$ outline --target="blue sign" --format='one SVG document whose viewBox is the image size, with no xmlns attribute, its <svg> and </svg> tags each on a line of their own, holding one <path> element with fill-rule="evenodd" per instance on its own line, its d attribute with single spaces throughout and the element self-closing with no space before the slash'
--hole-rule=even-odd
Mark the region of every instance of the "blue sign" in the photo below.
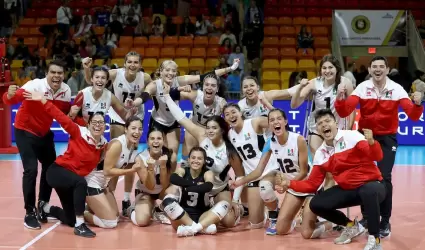
<svg viewBox="0 0 425 250">
<path fill-rule="evenodd" d="M 399 114 L 398 143 L 401 145 L 425 145 L 424 124 L 424 120 L 423 113 L 419 122 L 414 122 L 409 119 L 404 111 L 400 109 Z M 290 101 L 274 101 L 272 106 L 285 110 L 290 127 L 294 132 L 302 133 L 304 127 L 306 116 L 305 118 L 306 110 L 306 102 L 297 109 L 290 109 Z M 68 134 L 63 130 L 59 124 L 55 121 L 53 124 L 52 129 L 55 135 L 55 141 L 60 142 L 68 141 Z M 146 136 L 149 120 L 153 105 L 152 101 L 148 101 L 145 105 L 145 110 L 146 110 L 144 122 L 144 129 L 141 141 L 146 143 Z M 186 100 L 180 102 L 180 106 L 188 118 L 192 114 L 192 103 Z M 11 121 L 14 122 L 16 113 L 20 104 L 12 106 L 12 117 Z M 109 122 L 105 132 L 105 137 L 109 139 Z M 180 142 L 184 140 L 184 129 L 182 130 Z M 14 142 L 14 130 L 12 130 L 12 139 Z M 107 117 L 107 121 L 109 121 L 109 117 Z M 229 102 L 236 102 L 233 100 Z"/>
</svg>

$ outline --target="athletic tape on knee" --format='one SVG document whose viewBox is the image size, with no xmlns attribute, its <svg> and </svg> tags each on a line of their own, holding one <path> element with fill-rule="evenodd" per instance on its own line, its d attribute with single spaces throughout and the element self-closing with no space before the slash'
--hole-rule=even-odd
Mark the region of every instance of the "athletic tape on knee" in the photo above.
<svg viewBox="0 0 425 250">
<path fill-rule="evenodd" d="M 162 206 L 164 211 L 171 220 L 177 220 L 181 218 L 184 214 L 185 212 L 182 207 L 178 204 L 177 200 L 170 198 L 164 198 L 164 199 L 161 205 Z"/>
<path fill-rule="evenodd" d="M 315 239 L 320 238 L 323 233 L 324 233 L 326 229 L 324 224 L 319 225 L 321 226 L 316 227 L 311 236 L 310 239 Z"/>
<path fill-rule="evenodd" d="M 218 216 L 221 221 L 226 215 L 227 215 L 230 210 L 231 206 L 227 201 L 222 200 L 215 204 L 213 208 L 212 207 L 211 212 Z"/>
<path fill-rule="evenodd" d="M 277 198 L 277 197 L 274 191 L 273 184 L 269 181 L 261 181 L 259 182 L 260 192 L 260 196 L 264 202 L 269 203 L 274 202 Z"/>
<path fill-rule="evenodd" d="M 118 223 L 117 219 L 113 220 L 109 220 L 101 219 L 95 215 L 93 215 L 93 221 L 95 225 L 102 228 L 111 229 L 116 227 Z"/>
<path fill-rule="evenodd" d="M 234 188 L 233 196 L 232 200 L 235 201 L 239 201 L 244 187 L 244 185 L 240 186 L 235 189 Z M 243 178 L 244 177 L 239 176 L 241 177 L 236 177 L 236 181 Z"/>
</svg>

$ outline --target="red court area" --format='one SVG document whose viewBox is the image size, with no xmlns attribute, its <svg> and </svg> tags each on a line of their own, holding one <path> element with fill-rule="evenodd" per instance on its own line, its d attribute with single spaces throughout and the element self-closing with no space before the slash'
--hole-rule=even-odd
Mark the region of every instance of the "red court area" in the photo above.
<svg viewBox="0 0 425 250">
<path fill-rule="evenodd" d="M 198 235 L 194 237 L 178 238 L 170 226 L 155 223 L 145 228 L 136 227 L 127 220 L 122 220 L 117 228 L 109 230 L 91 227 L 97 234 L 96 238 L 90 239 L 74 236 L 73 229 L 53 221 L 43 225 L 42 230 L 31 230 L 24 228 L 23 223 L 24 212 L 21 185 L 22 169 L 20 161 L 0 161 L 1 172 L 0 183 L 0 231 L 0 249 L 37 249 L 41 250 L 90 249 L 143 249 L 170 250 L 209 249 L 213 250 L 236 249 L 252 250 L 263 249 L 291 250 L 324 249 L 363 249 L 366 242 L 366 235 L 361 236 L 352 243 L 347 245 L 333 245 L 333 239 L 337 236 L 336 232 L 318 240 L 304 240 L 299 233 L 295 232 L 286 236 L 265 236 L 265 230 L 248 230 L 248 222 L 244 219 L 239 226 L 231 230 L 221 231 L 216 235 Z M 396 166 L 393 172 L 394 184 L 394 199 L 391 238 L 383 240 L 383 250 L 425 250 L 425 194 L 424 190 L 425 176 L 425 168 L 418 166 Z M 121 204 L 124 183 L 120 182 L 117 194 L 118 203 Z M 55 205 L 61 204 L 53 191 L 51 203 Z M 351 208 L 350 212 L 351 216 L 357 216 L 360 208 Z"/>
</svg>

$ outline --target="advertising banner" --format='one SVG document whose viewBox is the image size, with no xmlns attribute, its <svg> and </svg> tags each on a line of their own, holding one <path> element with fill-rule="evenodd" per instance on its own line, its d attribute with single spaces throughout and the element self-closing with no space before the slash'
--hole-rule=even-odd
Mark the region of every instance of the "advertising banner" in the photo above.
<svg viewBox="0 0 425 250">
<path fill-rule="evenodd" d="M 334 23 L 337 29 L 339 40 L 341 46 L 406 46 L 407 41 L 406 37 L 407 25 L 407 16 L 406 11 L 402 10 L 334 10 Z"/>
<path fill-rule="evenodd" d="M 399 120 L 400 122 L 398 132 L 398 141 L 400 145 L 425 145 L 424 124 L 424 118 L 422 114 L 419 122 L 414 122 L 410 120 L 404 112 L 400 109 L 399 114 Z M 279 108 L 285 111 L 287 115 L 290 128 L 297 133 L 302 133 L 304 127 L 306 110 L 306 103 L 305 103 L 297 109 L 290 109 L 290 101 L 274 101 L 273 103 L 274 107 Z M 68 135 L 58 123 L 54 121 L 52 129 L 55 135 L 55 142 L 61 142 L 68 141 Z M 146 135 L 151 112 L 153 105 L 152 101 L 148 101 L 145 105 L 147 112 L 145 112 L 144 127 L 143 134 L 141 140 L 144 144 L 146 140 Z M 184 100 L 180 102 L 180 106 L 188 118 L 192 114 L 192 102 Z M 12 123 L 14 122 L 16 113 L 20 105 L 14 105 L 12 108 Z M 109 119 L 107 116 L 107 121 L 106 138 L 109 139 Z M 184 129 L 182 129 L 181 138 L 182 142 L 184 138 Z M 15 140 L 13 129 L 12 132 L 12 140 Z M 357 128 L 357 122 L 356 122 L 353 128 Z M 358 120 L 359 114 L 357 114 L 356 121 Z M 231 100 L 230 102 L 235 102 L 235 100 Z"/>
</svg>

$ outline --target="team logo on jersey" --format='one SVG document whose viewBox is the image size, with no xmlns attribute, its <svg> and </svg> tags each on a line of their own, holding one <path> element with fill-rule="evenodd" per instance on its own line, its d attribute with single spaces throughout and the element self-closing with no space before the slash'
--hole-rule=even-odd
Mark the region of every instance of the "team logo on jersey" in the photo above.
<svg viewBox="0 0 425 250">
<path fill-rule="evenodd" d="M 346 146 L 345 141 L 341 141 L 339 144 L 339 147 L 341 150 L 346 148 Z"/>
<path fill-rule="evenodd" d="M 44 94 L 44 97 L 48 97 L 49 96 L 49 92 L 47 90 Z"/>
<path fill-rule="evenodd" d="M 337 89 L 334 88 L 333 91 L 333 95 L 337 95 Z"/>
<path fill-rule="evenodd" d="M 250 140 L 251 138 L 250 133 L 246 133 L 248 134 L 244 134 L 245 140 Z"/>
<path fill-rule="evenodd" d="M 371 90 L 367 90 L 366 95 L 366 96 L 370 97 L 372 94 Z"/>
<path fill-rule="evenodd" d="M 278 150 L 274 150 L 274 152 L 277 156 L 279 153 L 279 151 Z"/>
<path fill-rule="evenodd" d="M 125 155 L 123 153 L 121 156 L 121 159 L 124 159 Z"/>
<path fill-rule="evenodd" d="M 119 88 L 122 88 L 123 86 L 122 82 L 121 84 L 120 82 L 118 85 Z"/>
<path fill-rule="evenodd" d="M 392 97 L 392 90 L 388 91 L 386 91 L 385 96 L 385 98 L 391 99 Z"/>
<path fill-rule="evenodd" d="M 268 108 L 263 105 L 260 106 L 260 111 L 261 113 L 266 112 L 267 112 L 268 109 L 266 109 Z"/>
<path fill-rule="evenodd" d="M 208 149 L 208 145 L 205 145 L 204 148 L 206 151 Z"/>
<path fill-rule="evenodd" d="M 90 103 L 89 102 L 85 104 L 85 108 L 90 108 Z"/>
<path fill-rule="evenodd" d="M 287 155 L 290 156 L 294 156 L 294 149 L 288 149 L 288 151 Z"/>
<path fill-rule="evenodd" d="M 232 138 L 232 142 L 235 143 L 236 143 L 236 139 L 234 138 Z"/>
<path fill-rule="evenodd" d="M 195 109 L 199 109 L 201 107 L 199 105 L 195 105 Z"/>
<path fill-rule="evenodd" d="M 106 109 L 106 103 L 103 102 L 99 105 L 101 105 L 101 109 Z"/>
<path fill-rule="evenodd" d="M 134 87 L 134 92 L 138 92 L 140 89 L 140 87 L 137 83 Z"/>
</svg>

